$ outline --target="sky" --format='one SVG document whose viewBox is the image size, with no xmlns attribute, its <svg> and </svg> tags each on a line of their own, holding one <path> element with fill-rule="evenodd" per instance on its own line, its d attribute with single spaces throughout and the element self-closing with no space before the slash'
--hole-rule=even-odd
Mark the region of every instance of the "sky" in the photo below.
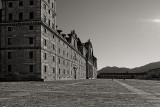
<svg viewBox="0 0 160 107">
<path fill-rule="evenodd" d="M 131 68 L 142 66 L 149 63 L 160 61 L 160 0 L 57 0 L 57 24 L 59 29 L 62 29 L 63 33 L 70 33 L 74 28 L 78 36 L 84 43 L 90 38 L 93 45 L 94 53 L 98 60 L 98 69 L 108 66 L 126 67 Z"/>
<path fill-rule="evenodd" d="M 94 51 L 94 55 L 98 58 L 98 69 L 108 66 L 126 67 L 131 68 L 138 67 L 149 63 L 154 62 L 160 61 L 160 0 L 57 0 L 57 24 L 59 29 L 63 30 L 63 34 L 64 33 L 68 34 L 73 28 L 82 42 L 86 42 L 89 38 L 92 43 Z"/>
</svg>

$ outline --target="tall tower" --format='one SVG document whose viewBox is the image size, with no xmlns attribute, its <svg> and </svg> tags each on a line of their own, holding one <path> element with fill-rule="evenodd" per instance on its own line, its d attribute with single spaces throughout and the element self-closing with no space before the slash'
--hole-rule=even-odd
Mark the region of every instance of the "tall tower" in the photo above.
<svg viewBox="0 0 160 107">
<path fill-rule="evenodd" d="M 48 62 L 50 62 L 50 60 L 45 60 L 44 56 L 49 53 L 50 53 L 49 57 L 50 56 L 55 54 L 55 50 L 52 48 L 55 47 L 54 33 L 56 34 L 55 30 L 56 26 L 56 1 L 54 0 L 1 0 L 2 2 L 2 10 L 0 10 L 2 14 L 0 20 L 1 18 L 0 25 L 0 51 L 1 49 L 0 57 L 0 73 L 1 77 L 0 78 L 21 79 L 44 79 L 48 75 L 41 72 L 48 68 L 43 68 L 42 65 L 44 65 Z M 50 74 L 52 77 L 52 79 L 56 79 L 54 77 L 55 74 Z M 49 67 L 51 70 L 51 66 L 54 68 L 55 67 L 54 63 Z M 49 31 L 53 33 L 51 33 L 47 32 Z"/>
</svg>

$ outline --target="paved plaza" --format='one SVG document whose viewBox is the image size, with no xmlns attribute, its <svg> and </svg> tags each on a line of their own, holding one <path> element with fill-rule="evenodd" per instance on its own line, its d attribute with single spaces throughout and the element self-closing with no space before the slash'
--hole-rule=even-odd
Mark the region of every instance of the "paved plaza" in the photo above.
<svg viewBox="0 0 160 107">
<path fill-rule="evenodd" d="M 110 80 L 103 79 L 101 80 L 82 80 L 66 81 L 44 82 L 1 82 L 0 85 L 0 107 L 160 107 L 160 81 L 142 80 L 124 80 L 118 79 L 120 80 Z"/>
</svg>

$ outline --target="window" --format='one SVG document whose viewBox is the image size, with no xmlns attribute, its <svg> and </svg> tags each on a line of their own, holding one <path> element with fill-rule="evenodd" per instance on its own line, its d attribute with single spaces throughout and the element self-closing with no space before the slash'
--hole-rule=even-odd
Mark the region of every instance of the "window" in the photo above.
<svg viewBox="0 0 160 107">
<path fill-rule="evenodd" d="M 60 57 L 59 60 L 59 65 L 61 61 L 60 62 Z"/>
<path fill-rule="evenodd" d="M 32 72 L 33 72 L 33 65 L 30 65 L 29 67 L 29 71 Z"/>
<path fill-rule="evenodd" d="M 63 55 L 65 55 L 65 51 L 63 49 Z"/>
<path fill-rule="evenodd" d="M 53 62 L 55 62 L 55 56 L 53 56 Z"/>
<path fill-rule="evenodd" d="M 23 1 L 19 1 L 19 6 L 23 6 Z"/>
<path fill-rule="evenodd" d="M 8 27 L 8 31 L 12 31 L 12 27 Z"/>
<path fill-rule="evenodd" d="M 45 52 L 44 57 L 45 61 L 47 58 L 47 54 Z"/>
<path fill-rule="evenodd" d="M 54 25 L 55 26 L 53 22 L 52 24 L 52 29 L 54 29 Z"/>
<path fill-rule="evenodd" d="M 32 19 L 34 18 L 34 13 L 32 12 L 29 13 L 29 18 Z"/>
<path fill-rule="evenodd" d="M 50 20 L 48 18 L 48 24 L 50 27 Z"/>
<path fill-rule="evenodd" d="M 9 7 L 12 8 L 13 7 L 13 3 L 11 2 L 9 2 Z"/>
<path fill-rule="evenodd" d="M 61 70 L 59 67 L 59 75 L 61 71 Z"/>
<path fill-rule="evenodd" d="M 44 33 L 48 32 L 47 31 L 45 27 L 44 29 Z"/>
<path fill-rule="evenodd" d="M 9 20 L 11 21 L 13 17 L 12 13 L 9 13 Z"/>
<path fill-rule="evenodd" d="M 67 52 L 67 58 L 69 54 Z"/>
<path fill-rule="evenodd" d="M 61 51 L 59 47 L 59 55 Z"/>
<path fill-rule="evenodd" d="M 46 22 L 46 16 L 44 14 L 44 22 Z"/>
<path fill-rule="evenodd" d="M 47 42 L 45 38 L 44 41 L 44 46 L 47 46 Z"/>
<path fill-rule="evenodd" d="M 55 73 L 55 67 L 53 67 L 53 73 Z"/>
<path fill-rule="evenodd" d="M 53 40 L 55 38 L 54 34 L 53 36 Z"/>
<path fill-rule="evenodd" d="M 54 8 L 54 3 L 52 3 L 52 8 Z"/>
<path fill-rule="evenodd" d="M 33 59 L 33 51 L 30 51 L 29 54 L 29 59 Z"/>
<path fill-rule="evenodd" d="M 23 13 L 19 13 L 19 20 L 23 20 Z"/>
<path fill-rule="evenodd" d="M 50 4 L 50 0 L 48 0 L 49 5 Z"/>
<path fill-rule="evenodd" d="M 8 72 L 11 72 L 11 65 L 8 65 Z"/>
<path fill-rule="evenodd" d="M 65 68 L 63 71 L 63 74 L 65 74 Z"/>
<path fill-rule="evenodd" d="M 46 4 L 43 4 L 44 10 L 46 10 Z"/>
<path fill-rule="evenodd" d="M 48 8 L 48 12 L 50 15 L 50 10 Z"/>
<path fill-rule="evenodd" d="M 55 14 L 56 13 L 52 12 L 52 18 L 54 18 Z"/>
<path fill-rule="evenodd" d="M 65 60 L 63 60 L 63 65 L 65 65 Z"/>
<path fill-rule="evenodd" d="M 29 44 L 33 44 L 33 37 L 29 37 Z"/>
<path fill-rule="evenodd" d="M 9 45 L 13 44 L 11 42 L 11 38 L 8 38 L 8 45 Z"/>
<path fill-rule="evenodd" d="M 53 43 L 53 50 L 55 50 L 55 45 Z"/>
<path fill-rule="evenodd" d="M 30 0 L 30 5 L 34 5 L 34 1 L 32 0 Z"/>
<path fill-rule="evenodd" d="M 8 59 L 11 59 L 11 52 L 8 52 Z"/>
<path fill-rule="evenodd" d="M 46 74 L 47 70 L 47 67 L 45 65 L 44 67 L 44 71 Z"/>
<path fill-rule="evenodd" d="M 33 26 L 29 26 L 29 30 L 33 30 Z"/>
</svg>

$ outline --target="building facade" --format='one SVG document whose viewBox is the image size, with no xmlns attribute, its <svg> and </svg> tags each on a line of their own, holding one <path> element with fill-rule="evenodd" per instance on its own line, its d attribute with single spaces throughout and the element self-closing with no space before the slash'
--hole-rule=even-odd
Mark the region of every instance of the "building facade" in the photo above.
<svg viewBox="0 0 160 107">
<path fill-rule="evenodd" d="M 56 25 L 56 0 L 1 0 L 2 4 L 2 8 L 0 10 L 0 78 L 3 80 L 42 80 L 47 81 L 62 80 L 85 79 L 95 79 L 97 76 L 97 60 L 93 53 L 93 49 L 92 44 L 89 39 L 85 44 L 81 42 L 74 30 L 69 34 L 63 34 L 61 30 L 57 30 Z"/>
</svg>

